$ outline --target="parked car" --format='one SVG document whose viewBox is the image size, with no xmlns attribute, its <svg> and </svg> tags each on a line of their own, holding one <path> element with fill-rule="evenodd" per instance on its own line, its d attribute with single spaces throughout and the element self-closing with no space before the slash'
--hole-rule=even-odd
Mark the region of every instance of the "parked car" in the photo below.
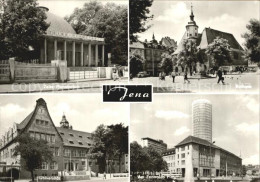
<svg viewBox="0 0 260 182">
<path fill-rule="evenodd" d="M 139 72 L 137 75 L 138 78 L 147 77 L 150 75 L 145 71 L 141 71 L 143 72 Z"/>
</svg>

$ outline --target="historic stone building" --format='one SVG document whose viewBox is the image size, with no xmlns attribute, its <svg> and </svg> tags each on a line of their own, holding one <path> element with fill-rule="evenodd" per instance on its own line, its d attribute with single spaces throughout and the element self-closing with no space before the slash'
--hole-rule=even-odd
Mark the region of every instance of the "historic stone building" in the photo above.
<svg viewBox="0 0 260 182">
<path fill-rule="evenodd" d="M 64 115 L 62 117 L 59 128 L 55 126 L 50 115 L 46 102 L 42 99 L 38 99 L 34 110 L 20 123 L 14 123 L 13 127 L 9 129 L 1 139 L 0 142 L 0 173 L 4 166 L 8 166 L 10 171 L 12 167 L 17 169 L 12 171 L 16 171 L 19 170 L 19 178 L 30 178 L 30 173 L 21 167 L 21 161 L 20 157 L 14 157 L 14 149 L 17 144 L 14 139 L 23 133 L 29 133 L 32 138 L 46 140 L 52 151 L 53 151 L 54 162 L 44 162 L 41 168 L 35 171 L 35 176 L 57 176 L 59 172 L 63 171 L 66 174 L 70 173 L 74 175 L 81 174 L 85 174 L 90 171 L 99 172 L 99 167 L 95 159 L 88 159 L 88 153 L 93 144 L 92 134 L 87 132 L 74 130 Z M 108 164 L 109 168 L 108 172 L 114 173 L 119 171 L 119 161 L 115 159 Z M 121 172 L 128 172 L 128 154 L 124 154 L 121 161 Z M 10 174 L 7 169 L 7 174 Z"/>
<path fill-rule="evenodd" d="M 143 59 L 143 70 L 148 72 L 151 76 L 158 76 L 159 74 L 162 70 L 160 67 L 160 63 L 162 60 L 162 55 L 163 53 L 167 53 L 174 52 L 177 46 L 177 42 L 172 39 L 169 37 L 164 37 L 158 42 L 153 34 L 152 40 L 148 42 L 146 39 L 144 42 L 139 41 L 137 42 L 132 42 L 130 45 L 130 55 L 136 54 L 140 55 Z"/>
<path fill-rule="evenodd" d="M 224 65 L 220 65 L 222 66 L 239 65 L 247 65 L 247 63 L 243 58 L 243 53 L 244 51 L 236 39 L 233 35 L 233 34 L 213 29 L 209 27 L 210 28 L 206 28 L 201 32 L 203 33 L 198 33 L 199 26 L 195 22 L 192 8 L 191 6 L 191 11 L 190 20 L 186 26 L 186 30 L 174 54 L 175 55 L 179 54 L 182 49 L 183 51 L 183 44 L 185 40 L 190 40 L 195 42 L 197 46 L 198 49 L 202 50 L 203 54 L 205 51 L 208 45 L 212 43 L 217 37 L 222 38 L 227 40 L 229 45 L 230 45 L 230 54 L 232 61 L 231 63 L 227 63 Z M 210 69 L 213 68 L 212 62 L 212 58 L 204 53 L 203 57 L 204 61 L 204 65 L 198 62 L 196 64 L 192 65 L 192 72 L 194 71 L 198 73 L 201 72 L 206 72 Z M 179 72 L 184 70 L 179 68 L 178 68 Z"/>
</svg>

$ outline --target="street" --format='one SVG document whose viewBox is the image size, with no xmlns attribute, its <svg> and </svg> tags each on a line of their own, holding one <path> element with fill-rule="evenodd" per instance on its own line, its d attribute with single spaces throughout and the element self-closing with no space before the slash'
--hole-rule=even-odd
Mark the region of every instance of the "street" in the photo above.
<svg viewBox="0 0 260 182">
<path fill-rule="evenodd" d="M 246 73 L 241 75 L 224 75 L 225 81 L 224 79 L 225 84 L 224 85 L 221 83 L 217 84 L 217 78 L 201 78 L 203 79 L 187 78 L 190 80 L 190 84 L 186 83 L 184 85 L 184 80 L 183 76 L 177 76 L 175 79 L 175 83 L 172 82 L 172 77 L 166 75 L 165 81 L 161 80 L 157 77 L 135 78 L 129 82 L 132 84 L 153 84 L 153 91 L 156 93 L 203 93 L 207 92 L 214 93 L 232 93 L 236 92 L 241 93 L 259 93 L 259 74 L 253 73 Z"/>
</svg>

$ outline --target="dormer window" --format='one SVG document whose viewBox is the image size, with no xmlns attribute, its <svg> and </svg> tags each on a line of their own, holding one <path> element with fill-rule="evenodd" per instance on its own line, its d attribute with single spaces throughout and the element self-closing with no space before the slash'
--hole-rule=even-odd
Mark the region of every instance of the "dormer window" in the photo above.
<svg viewBox="0 0 260 182">
<path fill-rule="evenodd" d="M 74 142 L 73 141 L 69 141 L 70 144 L 74 144 Z"/>
<path fill-rule="evenodd" d="M 82 138 L 81 134 L 80 136 L 79 134 L 79 138 Z"/>
<path fill-rule="evenodd" d="M 68 134 L 73 137 L 74 135 L 71 133 Z"/>
<path fill-rule="evenodd" d="M 79 145 L 83 145 L 83 143 L 79 141 L 79 143 L 78 141 Z"/>
<path fill-rule="evenodd" d="M 59 133 L 62 135 L 64 135 L 64 133 L 62 132 Z"/>
</svg>

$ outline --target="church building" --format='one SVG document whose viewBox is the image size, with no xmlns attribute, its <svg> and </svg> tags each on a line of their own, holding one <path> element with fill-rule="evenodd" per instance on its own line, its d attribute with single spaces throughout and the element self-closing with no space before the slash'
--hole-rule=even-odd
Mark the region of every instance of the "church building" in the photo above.
<svg viewBox="0 0 260 182">
<path fill-rule="evenodd" d="M 221 66 L 242 65 L 247 65 L 247 63 L 243 58 L 243 49 L 233 35 L 233 34 L 213 29 L 209 27 L 210 28 L 204 28 L 204 29 L 201 34 L 198 31 L 199 27 L 194 19 L 194 16 L 192 7 L 191 6 L 191 11 L 190 20 L 186 26 L 186 30 L 176 50 L 173 54 L 176 55 L 180 53 L 183 49 L 183 44 L 185 40 L 190 40 L 195 42 L 197 46 L 197 48 L 201 50 L 205 53 L 205 51 L 208 45 L 212 43 L 217 37 L 222 38 L 227 40 L 229 45 L 230 45 L 230 55 L 232 60 L 231 63 L 226 63 L 225 65 L 221 65 Z M 199 72 L 205 72 L 212 68 L 213 67 L 212 62 L 212 58 L 204 53 L 203 58 L 205 60 L 204 64 L 197 63 L 192 67 L 192 71 Z"/>
</svg>

